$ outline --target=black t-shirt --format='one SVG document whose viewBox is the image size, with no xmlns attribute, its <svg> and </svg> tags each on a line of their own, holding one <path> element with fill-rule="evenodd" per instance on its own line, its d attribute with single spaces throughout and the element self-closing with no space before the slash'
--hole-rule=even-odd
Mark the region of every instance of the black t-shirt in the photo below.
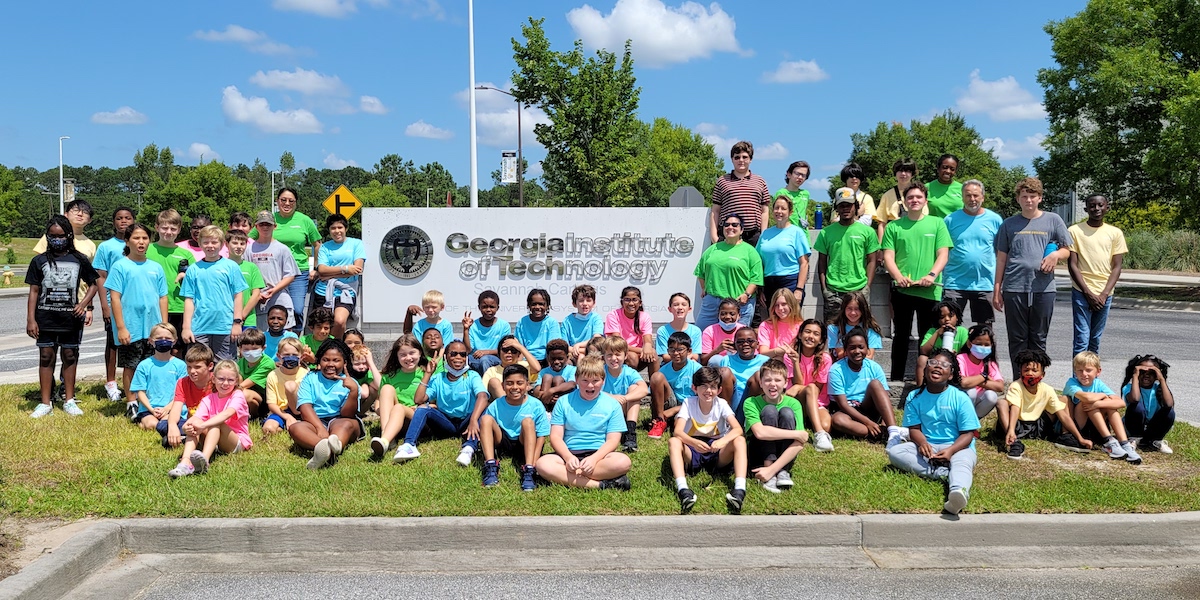
<svg viewBox="0 0 1200 600">
<path fill-rule="evenodd" d="M 74 331 L 83 327 L 83 319 L 74 315 L 74 307 L 81 300 L 80 291 L 80 280 L 89 285 L 97 282 L 98 274 L 89 262 L 79 259 L 76 255 L 68 254 L 55 258 L 52 263 L 48 252 L 35 257 L 30 263 L 25 280 L 26 284 L 39 286 L 39 291 L 34 318 L 40 329 L 50 331 Z"/>
</svg>

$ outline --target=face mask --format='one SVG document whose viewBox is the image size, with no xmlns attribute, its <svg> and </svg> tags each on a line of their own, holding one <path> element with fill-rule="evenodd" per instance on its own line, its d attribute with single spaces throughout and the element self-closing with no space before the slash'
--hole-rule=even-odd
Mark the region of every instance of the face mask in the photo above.
<svg viewBox="0 0 1200 600">
<path fill-rule="evenodd" d="M 1043 377 L 1041 376 L 1024 376 L 1022 379 L 1024 383 L 1027 387 L 1035 387 L 1042 381 Z"/>
<path fill-rule="evenodd" d="M 982 360 L 991 355 L 992 351 L 992 347 L 986 346 L 970 345 L 970 353 L 977 359 Z"/>
<path fill-rule="evenodd" d="M 48 245 L 52 250 L 57 251 L 62 251 L 68 248 L 68 240 L 65 238 L 49 238 L 48 241 Z"/>
<path fill-rule="evenodd" d="M 445 366 L 445 371 L 450 375 L 456 378 L 462 376 L 469 370 L 469 366 L 465 366 L 460 369 L 454 369 L 447 363 Z"/>
<path fill-rule="evenodd" d="M 286 356 L 281 358 L 281 365 L 285 368 L 289 369 L 293 369 L 299 367 L 300 363 L 300 358 L 297 356 Z"/>
<path fill-rule="evenodd" d="M 154 343 L 154 348 L 156 352 L 164 353 L 169 352 L 174 348 L 174 342 L 171 340 L 156 340 Z"/>
<path fill-rule="evenodd" d="M 243 358 L 248 362 L 256 362 L 262 358 L 263 354 L 263 350 L 259 349 L 260 350 L 246 350 L 242 352 Z"/>
<path fill-rule="evenodd" d="M 347 370 L 348 374 L 354 379 L 358 379 L 364 376 L 368 372 L 365 370 L 360 371 L 351 368 Z"/>
<path fill-rule="evenodd" d="M 723 331 L 727 333 L 731 333 L 737 328 L 738 322 L 728 323 L 721 321 L 718 323 Z"/>
</svg>

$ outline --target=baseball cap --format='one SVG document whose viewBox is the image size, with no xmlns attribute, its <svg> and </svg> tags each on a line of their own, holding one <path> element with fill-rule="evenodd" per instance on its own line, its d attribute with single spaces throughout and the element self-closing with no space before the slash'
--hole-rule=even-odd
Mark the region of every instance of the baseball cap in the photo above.
<svg viewBox="0 0 1200 600">
<path fill-rule="evenodd" d="M 857 202 L 856 195 L 852 189 L 847 187 L 843 187 L 836 190 L 831 203 L 836 207 L 841 204 L 850 203 L 848 204 L 853 204 Z"/>
<path fill-rule="evenodd" d="M 255 225 L 265 223 L 275 225 L 276 223 L 272 213 L 266 210 L 263 210 L 258 213 L 255 221 Z"/>
</svg>

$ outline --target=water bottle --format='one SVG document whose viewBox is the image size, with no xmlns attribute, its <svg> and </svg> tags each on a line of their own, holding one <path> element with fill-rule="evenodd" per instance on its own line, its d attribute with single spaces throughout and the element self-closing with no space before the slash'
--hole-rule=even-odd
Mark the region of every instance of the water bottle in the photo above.
<svg viewBox="0 0 1200 600">
<path fill-rule="evenodd" d="M 1046 247 L 1043 256 L 1044 258 L 1057 251 L 1058 247 L 1055 242 L 1051 241 Z"/>
<path fill-rule="evenodd" d="M 815 212 L 815 229 L 818 230 L 822 229 L 823 225 L 823 211 L 819 208 Z"/>
<path fill-rule="evenodd" d="M 953 351 L 954 347 L 955 331 L 950 329 L 949 331 L 944 331 L 942 335 L 942 343 L 941 348 Z"/>
</svg>

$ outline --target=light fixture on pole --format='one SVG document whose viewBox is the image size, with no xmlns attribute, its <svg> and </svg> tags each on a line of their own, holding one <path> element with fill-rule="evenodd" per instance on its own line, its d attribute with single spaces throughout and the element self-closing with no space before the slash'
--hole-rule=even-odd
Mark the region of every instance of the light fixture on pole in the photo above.
<svg viewBox="0 0 1200 600">
<path fill-rule="evenodd" d="M 468 28 L 469 82 L 470 154 L 470 208 L 478 208 L 477 140 L 476 119 L 475 65 L 474 44 L 473 0 L 468 0 Z"/>
<path fill-rule="evenodd" d="M 523 166 L 522 139 L 521 115 L 523 107 L 520 101 L 510 92 L 490 86 L 481 86 L 476 87 L 475 89 L 496 91 L 508 95 L 516 100 L 517 104 L 518 146 L 517 169 L 519 192 L 519 207 L 523 207 Z"/>
<path fill-rule="evenodd" d="M 64 190 L 63 143 L 62 145 L 63 140 L 70 139 L 70 136 L 60 136 L 59 139 L 60 169 L 59 190 L 60 203 L 59 210 L 59 214 L 65 214 L 64 205 Z"/>
</svg>

